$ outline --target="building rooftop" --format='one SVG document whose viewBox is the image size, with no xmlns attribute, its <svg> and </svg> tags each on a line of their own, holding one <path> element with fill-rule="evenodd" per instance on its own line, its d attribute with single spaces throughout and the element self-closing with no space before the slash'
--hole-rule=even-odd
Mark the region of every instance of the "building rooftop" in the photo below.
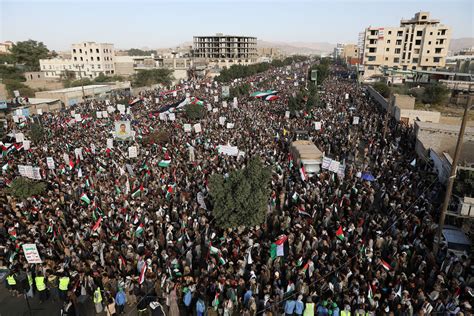
<svg viewBox="0 0 474 316">
<path fill-rule="evenodd" d="M 71 92 L 82 91 L 82 87 L 80 86 L 78 87 L 74 87 L 56 90 L 48 91 L 46 92 L 50 93 L 64 93 Z M 84 90 L 90 90 L 100 88 L 109 87 L 109 85 L 86 85 L 88 86 L 84 86 Z"/>
<path fill-rule="evenodd" d="M 443 131 L 450 132 L 459 133 L 460 129 L 460 125 L 456 125 L 444 124 L 428 122 L 415 121 L 415 124 L 419 126 L 419 128 L 424 129 L 429 129 L 435 131 Z M 474 135 L 474 127 L 472 127 L 466 126 L 465 132 L 465 136 L 469 134 Z"/>
</svg>

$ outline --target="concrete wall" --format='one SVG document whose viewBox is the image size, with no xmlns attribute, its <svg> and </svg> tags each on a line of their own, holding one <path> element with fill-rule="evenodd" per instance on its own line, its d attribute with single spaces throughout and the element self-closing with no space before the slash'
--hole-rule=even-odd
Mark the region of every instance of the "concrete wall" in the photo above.
<svg viewBox="0 0 474 316">
<path fill-rule="evenodd" d="M 369 94 L 370 94 L 383 109 L 387 110 L 388 106 L 388 101 L 381 95 L 371 86 L 367 86 Z"/>
<path fill-rule="evenodd" d="M 441 112 L 432 111 L 414 110 L 400 109 L 397 105 L 395 108 L 395 120 L 405 122 L 406 119 L 408 119 L 408 124 L 412 126 L 417 119 L 423 122 L 428 122 L 439 123 L 441 116 Z"/>
</svg>

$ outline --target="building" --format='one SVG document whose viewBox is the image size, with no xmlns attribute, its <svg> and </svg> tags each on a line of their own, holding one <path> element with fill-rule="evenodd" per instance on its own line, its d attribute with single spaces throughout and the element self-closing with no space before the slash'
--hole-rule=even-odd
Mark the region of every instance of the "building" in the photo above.
<svg viewBox="0 0 474 316">
<path fill-rule="evenodd" d="M 401 20 L 399 27 L 369 27 L 365 29 L 362 60 L 364 67 L 364 77 L 369 77 L 381 73 L 381 68 L 386 67 L 391 67 L 402 70 L 434 70 L 445 66 L 451 35 L 451 31 L 448 26 L 441 24 L 439 20 L 431 19 L 429 12 L 417 12 L 413 19 L 405 20 Z"/>
<path fill-rule="evenodd" d="M 11 41 L 0 42 L 0 54 L 10 54 L 10 51 L 13 46 L 14 43 Z"/>
<path fill-rule="evenodd" d="M 349 65 L 354 65 L 359 64 L 359 57 L 360 59 L 359 53 L 359 49 L 358 45 L 354 44 L 345 44 L 343 50 L 341 58 Z"/>
<path fill-rule="evenodd" d="M 71 58 L 63 58 L 41 59 L 40 62 L 40 68 L 42 72 L 45 72 L 45 78 L 60 78 L 64 75 L 65 71 L 70 71 L 74 72 L 76 78 L 96 78 L 101 73 L 108 75 L 115 75 L 115 57 L 113 44 L 89 42 L 81 42 L 83 43 L 72 44 L 71 51 Z"/>
<path fill-rule="evenodd" d="M 439 180 L 444 183 L 447 179 L 449 175 L 460 129 L 459 125 L 440 124 L 425 122 L 420 122 L 416 121 L 415 126 L 416 141 L 415 150 L 419 157 L 425 160 L 432 160 L 437 171 Z M 461 151 L 458 165 L 466 167 L 474 167 L 474 127 L 466 127 L 463 140 L 463 146 Z"/>
<path fill-rule="evenodd" d="M 266 57 L 271 59 L 271 60 L 275 59 L 279 59 L 284 57 L 284 55 L 281 51 L 280 49 L 271 47 L 258 47 L 257 51 L 258 57 Z"/>
<path fill-rule="evenodd" d="M 333 56 L 334 59 L 341 58 L 342 58 L 344 51 L 344 44 L 338 43 L 334 49 Z"/>
<path fill-rule="evenodd" d="M 252 64 L 257 62 L 257 37 L 226 35 L 218 33 L 214 36 L 194 36 L 193 41 L 193 57 L 200 58 L 208 60 L 210 64 L 216 65 L 220 67 L 230 67 L 231 65 L 238 64 L 245 65 Z"/>
<path fill-rule="evenodd" d="M 126 76 L 131 76 L 142 70 L 158 69 L 165 68 L 173 71 L 173 77 L 178 80 L 187 79 L 188 69 L 193 65 L 192 59 L 183 57 L 181 58 L 177 57 L 165 58 L 153 54 L 150 56 L 115 56 L 115 67 L 117 75 Z"/>
</svg>

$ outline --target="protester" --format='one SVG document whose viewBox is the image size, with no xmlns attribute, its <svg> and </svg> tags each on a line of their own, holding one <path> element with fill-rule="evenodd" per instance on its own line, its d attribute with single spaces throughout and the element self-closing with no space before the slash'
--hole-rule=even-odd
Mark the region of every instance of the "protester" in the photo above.
<svg viewBox="0 0 474 316">
<path fill-rule="evenodd" d="M 18 165 L 33 165 L 39 168 L 41 179 L 48 185 L 45 193 L 21 201 L 8 194 L 2 202 L 0 244 L 6 246 L 0 261 L 11 269 L 8 287 L 15 294 L 14 272 L 28 264 L 20 248 L 23 243 L 35 243 L 44 262 L 35 271 L 34 283 L 41 301 L 47 301 L 47 287 L 54 298 L 65 300 L 68 314 L 74 314 L 68 291 L 78 297 L 77 309 L 90 298 L 98 314 L 103 311 L 123 313 L 125 309 L 171 315 L 187 314 L 242 315 L 371 315 L 444 313 L 472 313 L 472 259 L 447 253 L 445 248 L 433 254 L 433 244 L 442 188 L 431 175 L 429 163 L 412 163 L 415 158 L 413 129 L 390 120 L 384 139 L 384 113 L 360 85 L 337 76 L 337 65 L 319 88 L 320 105 L 296 116 L 286 117 L 288 98 L 306 84 L 308 62 L 285 68 L 272 68 L 267 72 L 232 82 L 231 87 L 250 83 L 253 91 L 278 90 L 279 100 L 268 101 L 248 96 L 238 96 L 236 107 L 231 98 L 224 108 L 220 94 L 223 85 L 209 80 L 183 82 L 168 93 L 163 90 L 151 90 L 140 93 L 140 101 L 120 113 L 117 104 L 126 104 L 133 99 L 120 95 L 103 100 L 89 100 L 57 113 L 45 113 L 37 118 L 45 131 L 43 139 L 26 150 L 19 148 L 4 153 L 2 178 L 7 184 L 19 175 Z M 232 170 L 241 169 L 256 155 L 273 171 L 266 221 L 259 226 L 223 230 L 215 225 L 207 184 L 212 174 L 228 175 Z M 296 130 L 304 130 L 319 149 L 343 167 L 336 173 L 325 169 L 305 179 L 289 157 L 289 147 Z M 163 117 L 164 105 L 179 104 L 187 94 L 204 102 L 207 113 L 203 119 L 195 122 L 175 111 L 175 121 Z M 113 138 L 114 122 L 130 121 L 135 138 L 131 141 L 115 140 L 109 147 L 107 140 Z M 242 155 L 230 156 L 218 153 L 218 145 L 237 146 Z M 167 131 L 170 140 L 148 139 L 157 131 Z M 202 132 L 184 132 L 184 124 L 198 123 Z M 28 127 L 9 121 L 9 129 L 26 132 Z M 137 146 L 137 158 L 129 158 L 129 146 Z M 221 116 L 234 125 L 231 129 L 218 123 Z M 363 174 L 370 174 L 374 179 L 364 180 Z M 321 129 L 316 130 L 314 122 L 321 122 Z M 48 164 L 47 157 L 51 157 L 55 165 Z M 80 121 L 73 120 L 79 113 Z"/>
</svg>

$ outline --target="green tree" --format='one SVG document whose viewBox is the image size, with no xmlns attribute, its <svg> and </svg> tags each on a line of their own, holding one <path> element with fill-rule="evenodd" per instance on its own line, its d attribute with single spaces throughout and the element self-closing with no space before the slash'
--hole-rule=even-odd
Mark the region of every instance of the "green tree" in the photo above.
<svg viewBox="0 0 474 316">
<path fill-rule="evenodd" d="M 123 81 L 123 77 L 115 75 L 113 76 L 106 76 L 102 71 L 94 80 L 94 82 L 98 83 L 111 82 L 119 81 Z"/>
<path fill-rule="evenodd" d="M 49 52 L 48 48 L 41 42 L 39 42 L 29 39 L 31 40 L 17 42 L 17 43 L 13 45 L 10 51 L 14 58 L 16 63 L 23 64 L 25 65 L 26 69 L 33 71 L 39 71 L 40 69 L 39 60 L 48 58 Z"/>
<path fill-rule="evenodd" d="M 207 111 L 203 106 L 196 104 L 187 104 L 185 108 L 186 115 L 189 119 L 194 120 L 198 120 L 204 118 L 207 112 Z"/>
<path fill-rule="evenodd" d="M 209 183 L 210 194 L 213 204 L 213 214 L 216 220 L 217 225 L 222 228 L 234 228 L 240 226 L 244 226 L 248 227 L 258 225 L 264 222 L 267 209 L 267 205 L 270 193 L 269 185 L 271 177 L 271 173 L 269 168 L 264 166 L 259 157 L 253 157 L 245 168 L 232 171 L 227 178 L 217 174 L 211 176 Z"/>
<path fill-rule="evenodd" d="M 148 70 L 141 70 L 136 74 L 134 76 L 133 80 L 133 84 L 138 87 L 145 86 L 149 86 L 155 84 L 159 84 L 170 85 L 173 78 L 172 75 L 172 70 L 166 69 L 152 69 Z"/>
<path fill-rule="evenodd" d="M 151 50 L 145 51 L 140 49 L 132 48 L 133 49 L 129 49 L 127 52 L 129 56 L 150 56 L 155 53 L 157 52 L 153 50 Z"/>
<path fill-rule="evenodd" d="M 438 83 L 434 83 L 436 84 L 431 84 L 425 87 L 424 90 L 422 97 L 422 102 L 430 104 L 440 104 L 446 101 L 449 91 L 446 87 Z"/>
<path fill-rule="evenodd" d="M 41 195 L 45 191 L 46 187 L 45 183 L 41 182 L 37 182 L 23 177 L 16 177 L 12 182 L 9 188 L 6 189 L 6 192 L 15 197 L 22 200 L 35 195 Z"/>
<path fill-rule="evenodd" d="M 12 92 L 16 90 L 19 91 L 21 97 L 34 97 L 35 95 L 35 90 L 32 89 L 21 82 L 11 79 L 6 79 L 1 82 L 6 85 L 5 86 L 5 87 L 8 93 L 8 97 L 14 98 L 14 92 Z"/>
<path fill-rule="evenodd" d="M 386 83 L 382 82 L 376 82 L 375 84 L 374 82 L 373 88 L 380 94 L 385 98 L 388 98 L 390 95 L 390 89 Z"/>
<path fill-rule="evenodd" d="M 151 133 L 142 139 L 145 144 L 163 144 L 161 145 L 168 143 L 170 140 L 170 135 L 167 131 L 163 130 L 159 131 L 156 131 Z"/>
<path fill-rule="evenodd" d="M 308 71 L 308 75 L 307 79 L 311 81 L 311 71 L 313 70 L 317 70 L 317 85 L 321 85 L 324 80 L 328 77 L 330 72 L 329 61 L 326 59 L 321 59 L 319 63 L 319 64 L 312 65 Z"/>
<path fill-rule="evenodd" d="M 36 123 L 33 123 L 30 128 L 30 130 L 29 135 L 31 139 L 35 144 L 39 144 L 44 138 L 45 134 L 45 132 L 43 128 L 40 124 Z"/>
</svg>

